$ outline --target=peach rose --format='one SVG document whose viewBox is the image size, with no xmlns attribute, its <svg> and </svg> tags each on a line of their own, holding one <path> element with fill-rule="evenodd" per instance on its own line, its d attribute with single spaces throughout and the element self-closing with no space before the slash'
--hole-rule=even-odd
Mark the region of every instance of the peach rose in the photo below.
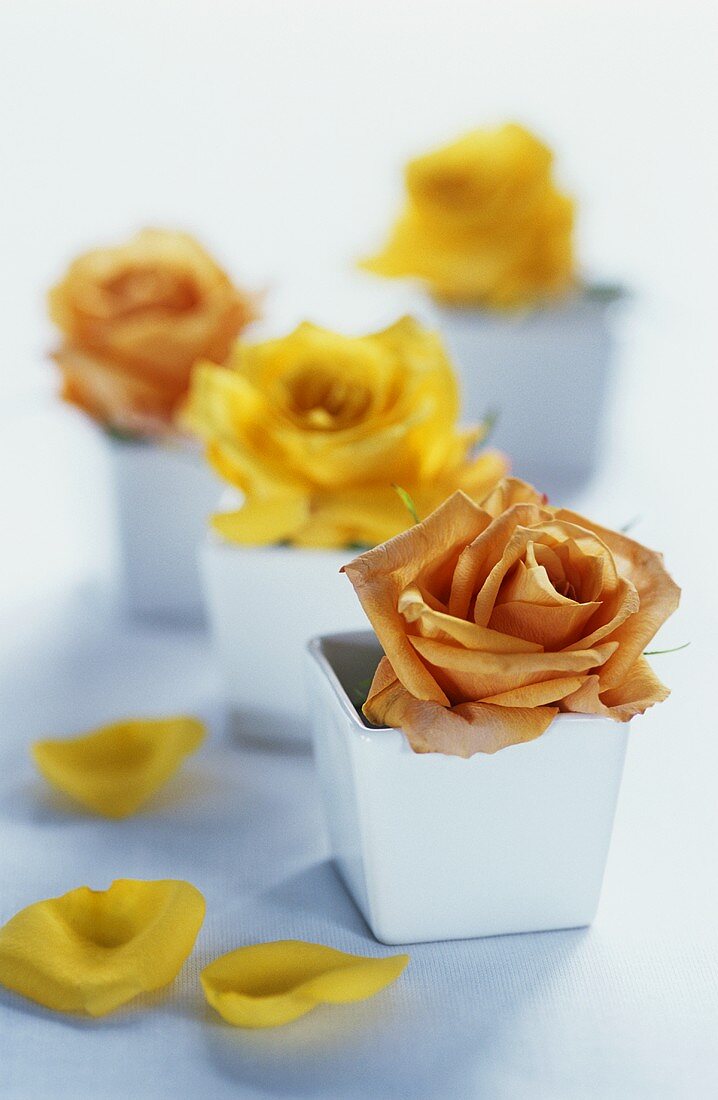
<svg viewBox="0 0 718 1100">
<path fill-rule="evenodd" d="M 54 357 L 63 375 L 63 397 L 106 425 L 130 433 L 157 434 L 170 430 L 176 410 L 187 390 L 192 367 L 198 358 L 207 357 L 222 363 L 235 337 L 255 315 L 255 300 L 237 290 L 226 275 L 194 239 L 183 233 L 148 228 L 120 247 L 93 250 L 78 257 L 49 295 L 49 313 L 65 338 Z"/>
<path fill-rule="evenodd" d="M 363 710 L 371 723 L 402 728 L 415 752 L 435 751 L 467 757 L 539 737 L 559 711 L 591 713 L 625 722 L 668 696 L 642 653 L 678 603 L 680 591 L 663 567 L 661 555 L 567 510 L 549 507 L 544 497 L 520 480 L 507 479 L 479 506 L 458 491 L 422 523 L 356 558 L 345 569 L 385 651 Z"/>
</svg>

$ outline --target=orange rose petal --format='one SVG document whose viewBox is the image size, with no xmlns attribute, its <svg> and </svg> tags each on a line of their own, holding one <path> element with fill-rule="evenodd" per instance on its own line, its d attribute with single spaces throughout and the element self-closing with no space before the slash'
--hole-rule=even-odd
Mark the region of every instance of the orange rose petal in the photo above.
<svg viewBox="0 0 718 1100">
<path fill-rule="evenodd" d="M 482 702 L 508 707 L 533 707 L 558 702 L 579 689 L 586 680 L 585 674 L 545 680 L 484 698 Z"/>
<path fill-rule="evenodd" d="M 641 657 L 618 688 L 602 691 L 599 675 L 590 676 L 578 690 L 563 699 L 562 709 L 573 712 L 598 714 L 623 722 L 628 721 L 637 714 L 642 714 L 651 706 L 666 699 L 671 692 L 658 680 L 645 657 Z"/>
<path fill-rule="evenodd" d="M 640 601 L 633 583 L 620 577 L 615 591 L 602 604 L 601 613 L 596 616 L 596 620 L 604 620 L 591 631 L 591 632 L 565 648 L 569 650 L 577 650 L 590 648 L 612 635 L 617 628 L 638 610 Z"/>
<path fill-rule="evenodd" d="M 543 508 L 547 502 L 546 495 L 537 491 L 533 486 L 520 479 L 512 477 L 505 477 L 482 502 L 480 507 L 495 518 L 516 504 L 531 504 Z"/>
<path fill-rule="evenodd" d="M 364 712 L 373 724 L 401 728 L 416 753 L 435 752 L 467 758 L 479 753 L 492 754 L 511 745 L 533 740 L 544 732 L 558 712 L 556 707 L 538 706 L 527 708 L 506 708 L 485 703 L 463 703 L 453 708 L 446 708 L 430 701 L 416 700 L 398 681 L 383 688 L 380 694 L 367 700 Z"/>
<path fill-rule="evenodd" d="M 498 653 L 543 652 L 543 646 L 518 636 L 512 636 L 500 628 L 488 629 L 435 610 L 428 606 L 417 587 L 413 586 L 405 590 L 399 598 L 398 609 L 408 623 L 417 624 L 423 636 L 445 641 L 455 641 L 473 651 L 484 651 Z"/>
<path fill-rule="evenodd" d="M 515 601 L 494 607 L 489 623 L 491 630 L 537 643 L 540 641 L 547 651 L 561 649 L 584 628 L 593 615 L 602 607 L 600 602 L 581 604 L 572 602 L 565 605 L 549 606 Z"/>
<path fill-rule="evenodd" d="M 681 591 L 664 568 L 662 555 L 647 548 L 620 534 L 601 527 L 571 512 L 561 511 L 556 516 L 567 519 L 594 532 L 604 541 L 613 554 L 620 574 L 632 582 L 638 592 L 639 608 L 612 635 L 620 644 L 618 650 L 606 666 L 601 677 L 602 691 L 619 686 L 625 679 L 659 629 L 678 606 Z"/>
<path fill-rule="evenodd" d="M 486 523 L 485 514 L 464 494 L 458 491 L 429 517 L 390 541 L 356 558 L 343 569 L 352 583 L 381 644 L 402 681 L 417 697 L 431 699 L 444 705 L 448 703 L 447 697 L 417 656 L 406 636 L 406 625 L 398 609 L 398 596 L 422 569 L 433 562 L 438 547 L 447 548 L 447 557 L 451 548 L 465 546 Z"/>
</svg>

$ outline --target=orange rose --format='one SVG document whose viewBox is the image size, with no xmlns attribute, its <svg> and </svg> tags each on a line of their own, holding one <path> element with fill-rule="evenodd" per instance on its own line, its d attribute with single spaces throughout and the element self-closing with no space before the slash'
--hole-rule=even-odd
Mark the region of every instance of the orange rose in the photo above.
<svg viewBox="0 0 718 1100">
<path fill-rule="evenodd" d="M 169 430 L 178 406 L 187 390 L 194 361 L 205 356 L 222 363 L 237 333 L 255 316 L 255 301 L 239 292 L 221 269 L 193 238 L 180 232 L 147 229 L 120 247 L 93 250 L 78 257 L 49 295 L 49 313 L 66 338 L 54 357 L 63 375 L 63 397 L 102 423 L 131 433 L 152 434 Z"/>
<path fill-rule="evenodd" d="M 567 510 L 552 508 L 531 486 L 508 478 L 479 506 L 458 491 L 422 523 L 362 555 L 345 567 L 386 654 L 378 667 L 363 712 L 373 724 L 401 727 L 416 752 L 435 751 L 467 757 L 535 738 L 543 733 L 559 710 L 595 714 L 625 722 L 668 696 L 643 655 L 644 649 L 678 603 L 680 591 L 665 570 L 659 554 Z"/>
</svg>

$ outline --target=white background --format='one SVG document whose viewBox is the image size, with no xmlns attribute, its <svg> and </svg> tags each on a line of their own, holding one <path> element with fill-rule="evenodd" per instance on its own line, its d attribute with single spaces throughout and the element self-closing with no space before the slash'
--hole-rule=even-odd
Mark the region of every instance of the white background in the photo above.
<svg viewBox="0 0 718 1100">
<path fill-rule="evenodd" d="M 377 950 L 327 864 L 308 760 L 242 753 L 223 728 L 212 661 L 203 635 L 121 628 L 105 600 L 113 570 L 111 518 L 104 490 L 103 449 L 94 427 L 55 401 L 43 293 L 75 252 L 153 223 L 195 231 L 241 283 L 269 289 L 265 331 L 280 331 L 300 315 L 358 330 L 406 306 L 405 292 L 350 273 L 351 260 L 377 243 L 398 200 L 405 157 L 473 126 L 515 118 L 537 129 L 556 148 L 559 179 L 580 201 L 579 247 L 585 272 L 631 286 L 605 462 L 579 506 L 615 526 L 640 515 L 634 536 L 661 549 L 684 592 L 683 606 L 659 638 L 667 647 L 690 639 L 691 649 L 655 659 L 674 696 L 635 726 L 599 919 L 591 931 L 418 948 L 403 984 L 364 1007 L 321 1011 L 280 1032 L 249 1036 L 220 1027 L 201 1006 L 193 963 L 170 995 L 97 1024 L 60 1019 L 0 993 L 0 1087 L 6 1097 L 211 1096 L 646 1097 L 712 1097 L 718 1088 L 716 748 L 716 307 L 716 8 L 699 2 L 328 2 L 6 0 L 0 7 L 0 301 L 3 305 L 0 446 L 2 525 L 0 594 L 4 625 L 0 741 L 0 921 L 33 900 L 85 882 L 100 887 L 117 875 L 183 875 L 204 888 L 210 915 L 200 942 L 200 961 L 251 939 L 301 936 L 369 952 Z M 186 709 L 212 719 L 210 744 L 152 815 L 107 827 L 55 804 L 33 777 L 24 746 L 37 736 L 72 732 L 120 715 Z"/>
</svg>

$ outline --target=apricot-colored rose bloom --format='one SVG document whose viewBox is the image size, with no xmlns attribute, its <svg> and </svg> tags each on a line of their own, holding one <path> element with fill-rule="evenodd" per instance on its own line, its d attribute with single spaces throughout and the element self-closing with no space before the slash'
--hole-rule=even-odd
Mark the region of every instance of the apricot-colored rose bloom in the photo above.
<svg viewBox="0 0 718 1100">
<path fill-rule="evenodd" d="M 391 484 L 398 484 L 411 495 L 420 514 L 426 515 L 457 488 L 480 500 L 506 472 L 506 461 L 495 452 L 473 453 L 485 429 L 458 427 L 459 399 L 456 379 L 439 337 L 406 317 L 384 331 L 361 337 L 348 337 L 305 323 L 286 337 L 255 345 L 239 343 L 225 370 L 206 362 L 196 367 L 185 418 L 190 426 L 207 444 L 209 460 L 220 475 L 245 495 L 242 509 L 213 517 L 213 526 L 225 539 L 249 546 L 283 541 L 305 547 L 340 547 L 358 543 L 373 545 L 398 533 L 412 520 Z"/>
<path fill-rule="evenodd" d="M 435 751 L 467 757 L 532 739 L 542 734 L 559 711 L 595 714 L 625 722 L 668 696 L 642 653 L 678 603 L 680 591 L 663 567 L 661 555 L 567 510 L 549 507 L 539 493 L 523 482 L 508 478 L 479 506 L 458 491 L 422 523 L 355 559 L 345 569 L 385 651 L 363 710 L 372 724 L 402 728 L 415 752 Z"/>
<path fill-rule="evenodd" d="M 533 135 L 518 124 L 507 124 L 495 130 L 476 130 L 449 145 L 411 161 L 406 168 L 407 203 L 382 251 L 362 264 L 367 269 L 388 277 L 415 277 L 425 281 L 436 298 L 456 305 L 506 307 L 532 303 L 565 293 L 573 284 L 575 263 L 572 239 L 574 209 L 572 200 L 557 189 L 552 178 L 552 152 Z"/>
<path fill-rule="evenodd" d="M 63 376 L 62 396 L 103 424 L 132 434 L 159 435 L 171 428 L 176 409 L 188 389 L 191 369 L 197 358 L 208 356 L 222 363 L 236 335 L 255 317 L 255 300 L 237 290 L 223 271 L 193 237 L 180 232 L 146 229 L 120 247 L 95 249 L 78 257 L 49 295 L 49 312 L 65 340 L 54 356 Z"/>
</svg>

